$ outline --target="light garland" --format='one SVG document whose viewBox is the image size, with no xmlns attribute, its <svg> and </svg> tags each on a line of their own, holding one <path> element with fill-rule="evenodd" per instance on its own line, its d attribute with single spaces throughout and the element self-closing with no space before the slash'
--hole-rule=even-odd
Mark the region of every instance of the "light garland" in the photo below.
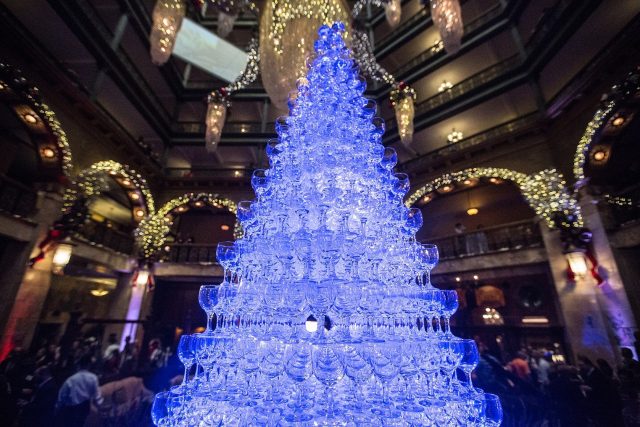
<svg viewBox="0 0 640 427">
<path fill-rule="evenodd" d="M 62 172 L 65 176 L 70 176 L 72 169 L 72 156 L 67 136 L 55 114 L 48 105 L 43 102 L 38 88 L 29 84 L 27 80 L 22 74 L 20 70 L 8 64 L 0 62 L 0 85 L 3 91 L 10 90 L 22 98 L 30 108 L 34 110 L 43 121 L 46 127 L 54 137 L 57 150 L 56 156 L 47 159 L 54 159 L 59 161 Z"/>
<path fill-rule="evenodd" d="M 157 65 L 161 65 L 167 62 L 173 50 L 177 35 L 186 12 L 186 8 L 183 0 L 158 0 L 155 5 L 152 15 L 153 19 L 150 36 L 150 53 L 153 63 Z"/>
<path fill-rule="evenodd" d="M 228 209 L 231 213 L 236 214 L 237 206 L 235 202 L 229 199 L 216 194 L 206 193 L 188 193 L 170 200 L 164 204 L 155 214 L 143 219 L 135 232 L 135 236 L 138 244 L 141 255 L 145 258 L 150 258 L 164 247 L 172 222 L 171 214 L 175 209 L 177 215 L 183 212 L 178 212 L 179 208 L 189 204 L 201 203 L 217 208 L 223 208 Z M 241 234 L 240 225 L 236 220 L 234 234 L 237 238 Z"/>
<path fill-rule="evenodd" d="M 583 221 L 580 208 L 577 201 L 573 195 L 567 188 L 566 182 L 561 173 L 554 169 L 546 169 L 529 175 L 504 168 L 487 168 L 472 168 L 443 175 L 418 188 L 407 199 L 405 204 L 410 207 L 427 195 L 443 187 L 461 184 L 466 180 L 485 178 L 495 178 L 510 181 L 516 184 L 530 206 L 538 216 L 545 220 L 550 229 L 554 227 L 554 215 L 559 212 L 563 213 L 566 219 L 561 225 L 583 227 Z M 571 224 L 566 221 L 573 220 Z"/>
<path fill-rule="evenodd" d="M 573 163 L 573 171 L 576 182 L 584 185 L 585 179 L 584 167 L 586 163 L 589 151 L 596 135 L 605 125 L 619 105 L 628 99 L 636 97 L 640 94 L 640 67 L 636 67 L 636 69 L 630 72 L 622 82 L 613 86 L 608 94 L 603 97 L 603 102 L 587 125 L 585 131 L 579 141 L 575 152 Z M 623 124 L 624 120 L 620 124 L 612 123 L 615 127 Z"/>
<path fill-rule="evenodd" d="M 362 31 L 354 29 L 352 41 L 355 54 L 354 58 L 363 74 L 378 82 L 393 85 L 397 84 L 395 77 L 377 62 L 370 42 L 367 35 Z"/>
<path fill-rule="evenodd" d="M 575 177 L 578 182 L 583 182 L 585 177 L 584 172 L 584 167 L 586 163 L 588 152 L 595 135 L 603 126 L 616 105 L 615 101 L 610 101 L 601 108 L 597 110 L 593 118 L 589 122 L 582 137 L 580 139 L 577 146 L 573 164 L 573 172 Z"/>
<path fill-rule="evenodd" d="M 71 186 L 65 191 L 63 199 L 63 213 L 72 207 L 77 199 L 81 196 L 89 198 L 101 194 L 105 189 L 106 182 L 104 178 L 107 176 L 114 178 L 117 182 L 127 190 L 127 194 L 136 194 L 130 192 L 128 187 L 132 187 L 138 190 L 142 195 L 142 203 L 146 210 L 145 215 L 136 215 L 138 221 L 142 216 L 152 216 L 155 212 L 155 206 L 153 197 L 149 189 L 146 181 L 139 173 L 127 166 L 112 160 L 108 160 L 95 163 L 80 173 L 73 182 Z M 131 200 L 138 201 L 130 196 Z"/>
<path fill-rule="evenodd" d="M 260 59 L 259 46 L 259 42 L 257 38 L 253 38 L 248 45 L 248 62 L 243 72 L 235 81 L 224 88 L 227 95 L 233 92 L 243 89 L 255 81 L 259 73 L 259 65 Z"/>
</svg>

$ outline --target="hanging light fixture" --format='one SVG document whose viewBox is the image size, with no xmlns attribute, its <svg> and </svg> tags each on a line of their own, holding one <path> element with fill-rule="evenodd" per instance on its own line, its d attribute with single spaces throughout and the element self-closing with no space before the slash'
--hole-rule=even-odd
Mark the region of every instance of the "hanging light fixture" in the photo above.
<svg viewBox="0 0 640 427">
<path fill-rule="evenodd" d="M 477 207 L 473 207 L 472 203 L 471 202 L 470 191 L 467 191 L 467 202 L 468 208 L 466 211 L 466 212 L 469 216 L 473 216 L 478 214 L 479 213 L 479 209 Z M 467 185 L 470 185 L 468 184 L 464 183 Z"/>
<path fill-rule="evenodd" d="M 63 241 L 58 244 L 54 253 L 52 261 L 53 267 L 53 272 L 57 274 L 61 274 L 66 266 L 69 262 L 72 255 L 73 245 L 68 241 Z"/>
<path fill-rule="evenodd" d="M 316 38 L 317 30 L 321 25 L 336 22 L 350 22 L 348 9 L 343 0 L 270 0 L 265 2 L 264 9 L 260 22 L 260 41 L 259 45 L 260 59 L 260 69 L 263 85 L 272 102 L 277 108 L 282 110 L 286 109 L 289 98 L 289 93 L 295 90 L 295 83 L 299 77 L 305 76 L 307 70 L 306 61 L 313 51 L 313 43 Z M 347 30 L 347 40 L 350 45 L 349 28 Z"/>
<path fill-rule="evenodd" d="M 228 97 L 224 93 L 214 92 L 208 97 L 208 104 L 206 116 L 206 124 L 205 145 L 207 152 L 211 153 L 215 152 L 220 141 L 223 127 L 225 122 L 227 109 L 229 105 Z"/>
<path fill-rule="evenodd" d="M 400 22 L 401 18 L 401 0 L 389 0 L 384 6 L 386 19 L 389 25 L 393 28 L 397 26 Z"/>
<path fill-rule="evenodd" d="M 450 132 L 447 136 L 447 141 L 452 144 L 458 142 L 464 138 L 464 134 L 460 131 L 458 131 L 454 128 L 453 127 L 451 134 Z"/>
<path fill-rule="evenodd" d="M 153 64 L 160 65 L 166 63 L 172 53 L 176 38 L 186 12 L 185 5 L 182 0 L 158 0 L 154 8 L 152 16 L 153 22 L 150 37 L 150 52 Z"/>
<path fill-rule="evenodd" d="M 233 29 L 234 24 L 238 16 L 237 14 L 229 14 L 219 10 L 217 21 L 217 33 L 220 37 L 225 38 L 228 36 Z"/>
<path fill-rule="evenodd" d="M 414 130 L 413 120 L 415 115 L 414 102 L 416 98 L 416 94 L 414 90 L 403 82 L 400 82 L 396 88 L 392 90 L 390 95 L 391 103 L 394 109 L 399 133 L 401 141 L 404 145 L 408 145 L 412 142 Z"/>
<path fill-rule="evenodd" d="M 431 11 L 431 15 L 434 23 L 438 29 L 446 50 L 450 54 L 456 54 L 460 48 L 461 40 L 464 31 L 463 26 L 461 11 L 459 0 L 430 0 Z"/>
</svg>

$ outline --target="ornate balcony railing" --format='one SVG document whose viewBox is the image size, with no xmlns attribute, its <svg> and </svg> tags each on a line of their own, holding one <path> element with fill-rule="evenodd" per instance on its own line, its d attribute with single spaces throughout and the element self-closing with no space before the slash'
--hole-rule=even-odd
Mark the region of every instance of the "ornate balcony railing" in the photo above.
<svg viewBox="0 0 640 427">
<path fill-rule="evenodd" d="M 516 136 L 533 128 L 541 121 L 541 116 L 536 112 L 531 113 L 503 123 L 496 126 L 463 139 L 458 142 L 449 144 L 445 146 L 410 160 L 399 166 L 404 171 L 411 171 L 417 168 L 421 169 L 450 156 L 455 153 L 459 153 L 481 145 L 488 141 L 496 141 L 507 136 L 512 137 Z"/>
<path fill-rule="evenodd" d="M 89 219 L 81 226 L 77 233 L 78 237 L 91 243 L 97 245 L 128 255 L 133 254 L 134 248 L 134 239 L 132 235 L 115 229 L 106 225 L 106 224 Z"/>
<path fill-rule="evenodd" d="M 170 250 L 165 252 L 163 257 L 166 262 L 189 264 L 211 264 L 216 262 L 216 251 L 217 245 L 213 244 L 178 243 L 172 243 L 166 247 Z"/>
<path fill-rule="evenodd" d="M 441 260 L 445 260 L 517 250 L 540 247 L 543 245 L 542 237 L 538 225 L 530 220 L 526 220 L 482 229 L 435 239 L 429 242 L 438 245 Z"/>
<path fill-rule="evenodd" d="M 35 212 L 37 199 L 37 192 L 25 185 L 6 176 L 0 175 L 0 211 L 13 216 L 27 218 Z"/>
<path fill-rule="evenodd" d="M 428 48 L 414 58 L 401 65 L 392 72 L 394 76 L 401 78 L 411 70 L 420 65 L 425 63 L 441 52 L 444 55 L 443 49 L 433 46 Z M 497 3 L 486 11 L 486 12 L 468 23 L 464 27 L 464 34 L 468 35 L 484 25 L 501 14 L 504 8 L 498 3 Z"/>
</svg>

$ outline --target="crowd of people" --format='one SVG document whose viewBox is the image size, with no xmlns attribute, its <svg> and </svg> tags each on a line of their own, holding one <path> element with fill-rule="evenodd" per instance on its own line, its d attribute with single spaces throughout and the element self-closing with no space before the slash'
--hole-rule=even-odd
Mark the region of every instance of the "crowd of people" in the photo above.
<svg viewBox="0 0 640 427">
<path fill-rule="evenodd" d="M 535 426 L 572 427 L 576 426 L 599 427 L 621 427 L 640 426 L 639 394 L 640 390 L 640 362 L 634 359 L 632 349 L 621 348 L 622 363 L 615 369 L 604 359 L 593 360 L 579 354 L 575 365 L 554 361 L 551 352 L 544 350 L 522 349 L 505 363 L 489 351 L 483 343 L 479 343 L 480 361 L 474 373 L 475 384 L 489 392 L 500 395 L 505 415 L 503 426 Z"/>
<path fill-rule="evenodd" d="M 69 340 L 69 345 L 46 344 L 31 352 L 18 348 L 13 349 L 7 358 L 0 364 L 0 424 L 10 427 L 77 427 L 84 426 L 92 407 L 100 409 L 113 402 L 106 402 L 101 393 L 101 385 L 131 377 L 143 378 L 144 386 L 151 391 L 160 391 L 174 374 L 167 371 L 172 354 L 169 349 L 163 348 L 159 340 L 153 339 L 142 353 L 138 343 L 127 337 L 122 345 L 114 334 L 110 334 L 104 346 L 97 338 L 91 336 Z M 144 411 L 143 424 L 133 420 L 130 425 L 148 425 L 148 407 Z M 146 406 L 150 405 L 152 399 L 147 399 Z"/>
<path fill-rule="evenodd" d="M 127 337 L 122 345 L 112 333 L 103 344 L 93 336 L 71 340 L 69 345 L 45 345 L 30 353 L 16 347 L 0 365 L 0 423 L 9 427 L 69 427 L 83 427 L 92 408 L 101 408 L 107 404 L 101 392 L 102 385 L 129 377 L 138 377 L 143 379 L 145 389 L 155 392 L 168 388 L 181 371 L 181 367 L 172 351 L 162 346 L 159 340 L 153 339 L 142 351 L 138 344 Z M 503 427 L 563 427 L 567 426 L 608 427 L 640 426 L 640 365 L 629 348 L 621 348 L 622 363 L 615 368 L 602 358 L 594 361 L 578 355 L 576 366 L 554 360 L 551 352 L 544 350 L 523 349 L 507 360 L 502 360 L 478 339 L 478 346 L 481 357 L 473 375 L 474 384 L 501 397 L 505 415 Z M 149 414 L 150 394 L 138 420 L 129 416 L 129 426 L 150 426 Z M 104 425 L 126 425 L 119 422 Z"/>
</svg>

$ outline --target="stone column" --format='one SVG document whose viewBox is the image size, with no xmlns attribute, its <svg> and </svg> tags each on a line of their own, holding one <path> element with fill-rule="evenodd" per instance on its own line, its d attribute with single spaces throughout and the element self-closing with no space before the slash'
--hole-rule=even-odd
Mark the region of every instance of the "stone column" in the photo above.
<svg viewBox="0 0 640 427">
<path fill-rule="evenodd" d="M 619 358 L 619 347 L 627 347 L 634 350 L 634 333 L 637 329 L 636 323 L 622 279 L 597 205 L 589 194 L 582 192 L 580 202 L 585 225 L 593 234 L 593 250 L 598 263 L 598 273 L 604 279 L 604 283 L 598 287 L 597 297 L 614 343 L 617 359 Z M 586 281 L 595 286 L 595 280 L 589 275 Z"/>
<path fill-rule="evenodd" d="M 15 299 L 6 305 L 10 310 L 2 327 L 2 335 L 0 345 L 0 360 L 4 359 L 11 349 L 17 346 L 29 348 L 39 321 L 42 309 L 50 288 L 51 280 L 52 253 L 48 253 L 46 257 L 32 268 L 27 267 L 28 258 L 36 253 L 36 246 L 46 235 L 49 227 L 60 215 L 62 203 L 61 197 L 55 193 L 41 193 L 38 204 L 39 209 L 35 216 L 31 219 L 38 224 L 31 240 L 22 250 L 14 254 L 8 270 L 3 272 L 3 289 L 18 288 L 16 292 L 9 295 L 15 295 Z M 11 285 L 8 280 L 16 280 L 16 286 Z"/>
<path fill-rule="evenodd" d="M 574 282 L 570 282 L 567 277 L 567 261 L 562 251 L 562 244 L 558 231 L 550 230 L 545 224 L 541 223 L 541 230 L 545 247 L 548 255 L 548 259 L 559 301 L 559 305 L 565 328 L 565 336 L 574 358 L 578 355 L 584 355 L 592 359 L 602 358 L 610 362 L 617 361 L 617 345 L 608 331 L 606 318 L 601 308 L 598 295 L 600 291 L 593 280 L 579 278 Z"/>
</svg>

